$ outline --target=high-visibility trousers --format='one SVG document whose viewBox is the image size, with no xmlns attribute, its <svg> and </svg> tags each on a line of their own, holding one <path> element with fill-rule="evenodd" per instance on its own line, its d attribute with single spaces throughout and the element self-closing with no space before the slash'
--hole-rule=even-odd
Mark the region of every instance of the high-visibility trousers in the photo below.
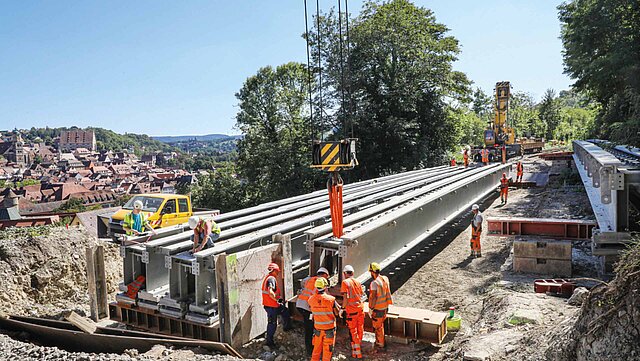
<svg viewBox="0 0 640 361">
<path fill-rule="evenodd" d="M 313 343 L 313 347 L 314 345 L 311 361 L 331 361 L 332 355 L 333 350 L 335 342 L 335 329 L 325 330 L 320 330 L 314 329 Z"/>
<path fill-rule="evenodd" d="M 523 172 L 519 171 L 518 173 L 517 171 L 517 181 L 521 181 L 522 180 Z"/>
<path fill-rule="evenodd" d="M 508 187 L 504 187 L 500 189 L 500 196 L 502 200 L 503 198 L 505 202 L 506 201 L 508 196 Z"/>
<path fill-rule="evenodd" d="M 468 157 L 466 158 L 464 158 L 464 167 L 468 167 L 469 163 Z"/>
<path fill-rule="evenodd" d="M 479 252 L 481 251 L 481 247 L 480 238 L 481 232 L 476 232 L 474 228 L 472 226 L 472 233 L 470 243 L 471 247 L 471 251 Z"/>
<path fill-rule="evenodd" d="M 351 341 L 352 355 L 353 358 L 362 358 L 362 351 L 361 346 L 364 330 L 364 311 L 359 312 L 350 314 L 347 314 L 346 323 L 349 329 L 351 337 Z"/>
<path fill-rule="evenodd" d="M 372 315 L 372 324 L 374 329 L 375 337 L 375 347 L 385 347 L 384 325 L 387 315 L 387 310 L 373 310 Z"/>
</svg>

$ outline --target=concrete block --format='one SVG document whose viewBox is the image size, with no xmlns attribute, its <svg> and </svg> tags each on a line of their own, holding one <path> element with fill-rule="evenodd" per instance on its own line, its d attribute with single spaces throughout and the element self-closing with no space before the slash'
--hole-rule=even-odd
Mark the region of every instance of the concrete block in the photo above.
<svg viewBox="0 0 640 361">
<path fill-rule="evenodd" d="M 567 260 L 571 261 L 572 257 L 572 242 L 564 240 L 529 239 L 514 239 L 513 249 L 515 257 L 538 258 L 561 260 Z"/>
<path fill-rule="evenodd" d="M 518 257 L 514 257 L 513 267 L 515 272 L 530 273 L 550 275 L 556 276 L 569 277 L 571 276 L 572 268 L 571 260 L 562 260 L 539 258 Z"/>
</svg>

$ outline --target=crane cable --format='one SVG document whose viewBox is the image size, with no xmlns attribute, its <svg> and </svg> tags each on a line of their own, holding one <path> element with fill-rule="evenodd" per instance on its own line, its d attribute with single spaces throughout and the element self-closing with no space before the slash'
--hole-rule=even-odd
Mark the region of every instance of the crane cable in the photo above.
<svg viewBox="0 0 640 361">
<path fill-rule="evenodd" d="M 310 53 L 309 36 L 308 23 L 307 4 L 307 0 L 304 0 L 304 4 L 305 24 L 305 33 L 306 45 L 307 59 L 308 91 L 309 97 L 310 119 L 310 129 L 311 141 L 313 142 L 315 134 L 314 133 L 313 108 L 312 93 L 312 73 L 310 63 Z"/>
</svg>

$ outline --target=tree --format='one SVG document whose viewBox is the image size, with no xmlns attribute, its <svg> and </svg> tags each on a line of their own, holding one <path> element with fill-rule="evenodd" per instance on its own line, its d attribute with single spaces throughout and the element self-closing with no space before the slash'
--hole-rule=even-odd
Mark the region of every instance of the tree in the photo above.
<svg viewBox="0 0 640 361">
<path fill-rule="evenodd" d="M 552 89 L 547 89 L 539 106 L 539 118 L 541 122 L 545 124 L 546 128 L 546 139 L 552 139 L 554 134 L 555 129 L 560 122 L 560 106 L 558 100 L 557 100 L 555 91 Z"/>
<path fill-rule="evenodd" d="M 351 21 L 349 50 L 343 48 L 346 68 L 342 73 L 339 68 L 340 62 L 322 51 L 323 77 L 333 89 L 326 92 L 326 96 L 334 98 L 326 101 L 329 105 L 336 104 L 335 132 L 339 134 L 348 133 L 350 129 L 344 130 L 340 116 L 347 118 L 347 127 L 352 124 L 358 140 L 358 158 L 361 164 L 354 171 L 357 177 L 369 178 L 393 172 L 440 164 L 456 142 L 456 121 L 448 105 L 454 103 L 465 103 L 469 101 L 469 82 L 464 74 L 453 70 L 452 64 L 460 50 L 457 39 L 448 35 L 446 26 L 437 22 L 432 11 L 415 5 L 406 0 L 395 0 L 383 3 L 366 1 L 359 16 Z M 321 27 L 323 35 L 322 49 L 335 49 L 339 47 L 339 24 L 332 12 L 321 18 Z M 317 26 L 309 36 L 316 63 L 318 47 Z M 351 97 L 345 105 L 337 97 L 342 95 L 342 89 Z"/>
<path fill-rule="evenodd" d="M 612 140 L 636 145 L 640 145 L 640 55 L 640 3 L 636 0 L 572 0 L 559 5 L 559 18 L 562 24 L 561 37 L 564 48 L 565 73 L 577 81 L 573 84 L 577 90 L 585 92 L 592 99 L 598 102 L 601 106 L 596 119 L 595 130 L 597 136 L 609 138 Z"/>
<path fill-rule="evenodd" d="M 486 122 L 478 116 L 476 112 L 465 107 L 460 107 L 460 108 L 453 110 L 451 116 L 455 119 L 457 139 L 455 144 L 463 146 L 475 146 L 483 144 L 483 136 L 486 126 Z M 461 149 L 452 149 L 456 154 Z"/>
<path fill-rule="evenodd" d="M 236 96 L 239 101 L 239 111 L 236 117 L 236 125 L 245 136 L 238 141 L 238 172 L 242 179 L 247 181 L 246 189 L 249 203 L 254 203 L 289 197 L 313 190 L 318 183 L 317 173 L 310 168 L 311 158 L 310 125 L 306 104 L 308 94 L 307 85 L 308 75 L 305 66 L 292 62 L 274 68 L 270 66 L 259 69 L 257 74 L 248 78 Z"/>
<path fill-rule="evenodd" d="M 219 209 L 223 212 L 227 212 L 239 209 L 246 205 L 245 190 L 246 184 L 244 184 L 238 179 L 235 167 L 231 162 L 220 166 L 207 176 L 199 177 L 197 183 L 189 188 L 179 190 L 181 194 L 191 194 L 191 199 L 195 207 L 200 207 L 214 209 Z"/>
<path fill-rule="evenodd" d="M 539 118 L 534 99 L 531 94 L 523 92 L 514 92 L 511 96 L 509 112 L 509 119 L 518 137 L 544 137 L 546 130 L 546 124 Z"/>
<path fill-rule="evenodd" d="M 472 109 L 475 114 L 482 120 L 488 123 L 493 119 L 494 107 L 492 98 L 487 95 L 478 86 L 473 93 Z"/>
</svg>

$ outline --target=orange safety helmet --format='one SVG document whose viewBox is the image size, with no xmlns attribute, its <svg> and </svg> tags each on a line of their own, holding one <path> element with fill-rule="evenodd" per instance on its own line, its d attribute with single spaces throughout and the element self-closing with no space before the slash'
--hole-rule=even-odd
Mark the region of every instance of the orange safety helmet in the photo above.
<svg viewBox="0 0 640 361">
<path fill-rule="evenodd" d="M 267 268 L 269 272 L 276 271 L 280 271 L 280 267 L 275 263 L 270 263 Z"/>
</svg>

